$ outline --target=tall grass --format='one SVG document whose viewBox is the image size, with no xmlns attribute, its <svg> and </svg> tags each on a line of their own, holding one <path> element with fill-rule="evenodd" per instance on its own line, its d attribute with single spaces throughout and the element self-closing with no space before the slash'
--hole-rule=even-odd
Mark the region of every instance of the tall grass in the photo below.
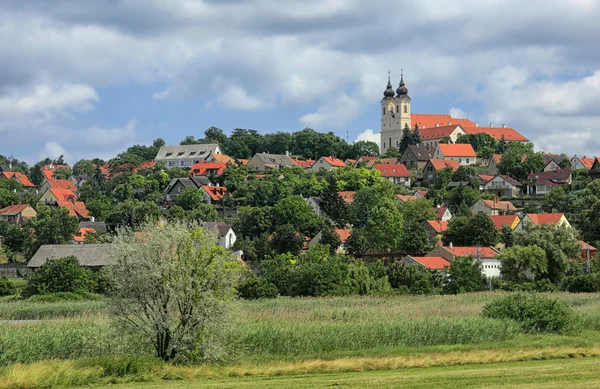
<svg viewBox="0 0 600 389">
<path fill-rule="evenodd" d="M 74 318 L 98 315 L 103 314 L 106 309 L 106 301 L 103 300 L 93 301 L 88 300 L 76 301 L 40 302 L 36 301 L 19 300 L 15 301 L 0 302 L 0 320 L 35 320 L 65 318 Z"/>
</svg>

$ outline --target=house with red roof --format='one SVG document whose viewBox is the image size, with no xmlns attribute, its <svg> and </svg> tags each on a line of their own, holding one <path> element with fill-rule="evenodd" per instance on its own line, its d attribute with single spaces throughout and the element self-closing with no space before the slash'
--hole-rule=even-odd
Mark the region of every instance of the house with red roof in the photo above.
<svg viewBox="0 0 600 389">
<path fill-rule="evenodd" d="M 411 117 L 413 128 L 416 124 L 420 130 L 428 128 L 446 126 L 457 125 L 469 127 L 475 126 L 475 123 L 468 119 L 460 118 L 454 118 L 448 114 L 412 114 Z"/>
<path fill-rule="evenodd" d="M 400 185 L 408 188 L 411 184 L 411 175 L 405 165 L 401 164 L 393 164 L 375 163 L 372 168 L 379 171 L 381 176 L 389 180 L 395 185 Z"/>
<path fill-rule="evenodd" d="M 439 145 L 441 140 L 447 137 L 454 143 L 461 136 L 466 134 L 462 126 L 458 125 L 445 125 L 441 126 L 419 129 L 419 132 L 423 146 L 433 150 Z"/>
<path fill-rule="evenodd" d="M 59 188 L 48 188 L 42 195 L 38 202 L 39 205 L 56 206 L 68 209 L 71 216 L 76 217 L 81 221 L 85 221 L 90 220 L 90 216 L 84 202 L 78 200 L 76 195 L 72 190 Z"/>
<path fill-rule="evenodd" d="M 330 156 L 328 157 L 321 157 L 313 164 L 311 168 L 313 171 L 332 170 L 336 168 L 342 168 L 346 166 L 343 160 L 339 159 L 335 157 Z"/>
<path fill-rule="evenodd" d="M 436 216 L 436 220 L 448 221 L 452 219 L 452 215 L 449 209 L 444 205 L 439 205 L 434 209 Z"/>
<path fill-rule="evenodd" d="M 589 158 L 584 155 L 583 157 L 578 157 L 576 156 L 571 159 L 571 168 L 574 170 L 584 169 L 589 170 L 591 169 L 596 159 L 597 158 Z"/>
<path fill-rule="evenodd" d="M 423 180 L 430 185 L 434 185 L 437 181 L 438 173 L 442 170 L 446 168 L 450 168 L 454 173 L 460 166 L 458 161 L 450 159 L 449 160 L 439 159 L 430 159 L 425 166 L 423 170 Z"/>
<path fill-rule="evenodd" d="M 201 176 L 221 176 L 228 165 L 226 162 L 199 162 L 194 164 L 190 170 L 189 177 Z"/>
<path fill-rule="evenodd" d="M 502 158 L 502 154 L 492 154 L 492 156 L 488 159 L 487 163 L 488 169 L 488 174 L 491 175 L 495 176 L 495 175 L 499 174 L 498 165 L 500 162 Z"/>
<path fill-rule="evenodd" d="M 37 218 L 37 212 L 28 204 L 13 204 L 0 209 L 0 219 L 12 224 L 19 224 L 25 221 Z"/>
<path fill-rule="evenodd" d="M 428 192 L 429 191 L 425 189 L 423 190 L 416 190 L 413 194 L 413 196 L 420 198 L 426 198 L 426 196 Z"/>
<path fill-rule="evenodd" d="M 439 220 L 427 220 L 423 224 L 429 238 L 429 242 L 433 245 L 440 241 L 445 233 L 448 229 L 449 221 Z"/>
<path fill-rule="evenodd" d="M 44 171 L 62 169 L 67 169 L 72 170 L 70 166 L 66 164 L 57 164 L 52 163 L 42 166 L 41 170 Z"/>
<path fill-rule="evenodd" d="M 296 159 L 298 158 L 293 158 L 293 160 L 296 164 L 297 165 L 306 169 L 308 169 L 312 167 L 315 162 L 315 161 L 310 159 L 306 160 Z"/>
<path fill-rule="evenodd" d="M 231 195 L 228 191 L 226 187 L 221 186 L 203 185 L 201 190 L 203 191 L 203 196 L 206 203 L 210 204 L 218 202 L 223 199 L 227 197 L 231 197 Z"/>
<path fill-rule="evenodd" d="M 415 200 L 419 200 L 417 199 L 419 198 L 412 195 L 406 195 L 396 194 L 395 196 L 400 202 L 404 203 Z"/>
<path fill-rule="evenodd" d="M 428 270 L 440 271 L 442 274 L 447 276 L 450 267 L 450 263 L 442 257 L 438 257 L 430 256 L 432 257 L 412 256 L 408 255 L 400 260 L 403 265 L 408 266 L 416 264 L 418 266 Z"/>
<path fill-rule="evenodd" d="M 567 168 L 562 169 L 558 169 L 551 171 L 545 171 L 537 173 L 530 173 L 528 177 L 527 186 L 527 195 L 544 195 L 550 192 L 555 187 L 570 185 L 572 182 L 572 170 Z"/>
<path fill-rule="evenodd" d="M 480 262 L 482 267 L 482 274 L 489 278 L 494 277 L 499 277 L 500 273 L 501 263 L 497 258 L 500 252 L 491 247 L 478 247 L 474 246 L 470 247 L 455 247 L 451 244 L 448 246 L 438 245 L 430 252 L 425 256 L 430 257 L 442 257 L 451 263 L 458 257 L 465 257 L 472 256 L 474 260 Z"/>
<path fill-rule="evenodd" d="M 438 145 L 434 153 L 434 158 L 439 159 L 449 160 L 453 160 L 458 161 L 459 165 L 464 166 L 475 165 L 476 161 L 476 154 L 471 144 L 438 144 Z"/>
<path fill-rule="evenodd" d="M 472 215 L 483 213 L 489 216 L 495 216 L 499 215 L 515 213 L 517 209 L 512 203 L 508 201 L 488 200 L 479 200 L 471 207 Z"/>
<path fill-rule="evenodd" d="M 500 231 L 505 225 L 511 228 L 511 230 L 515 230 L 520 221 L 519 215 L 511 214 L 513 215 L 502 215 L 490 216 L 490 218 L 494 224 L 495 228 Z"/>
<path fill-rule="evenodd" d="M 84 244 L 85 242 L 85 235 L 89 233 L 90 234 L 96 233 L 96 230 L 92 228 L 86 227 L 88 228 L 79 228 L 78 232 L 77 233 L 73 235 L 72 243 L 77 244 Z"/>
<path fill-rule="evenodd" d="M 346 253 L 345 245 L 352 232 L 352 229 L 348 227 L 349 228 L 336 228 L 335 230 L 336 234 L 340 237 L 341 243 L 340 247 L 335 251 L 339 254 L 343 254 Z M 318 234 L 313 237 L 308 244 L 308 247 L 311 247 L 321 242 L 322 237 L 323 233 L 322 229 Z"/>
<path fill-rule="evenodd" d="M 352 191 L 341 191 L 337 194 L 348 204 L 352 204 L 354 200 L 354 197 L 356 192 Z"/>
<path fill-rule="evenodd" d="M 485 133 L 489 135 L 496 140 L 500 141 L 503 137 L 506 142 L 517 142 L 526 143 L 530 141 L 517 131 L 512 128 L 510 128 L 503 124 L 502 127 L 493 127 L 493 123 L 488 127 L 481 127 L 476 124 L 473 126 L 463 126 L 464 131 L 468 134 L 472 134 Z"/>
<path fill-rule="evenodd" d="M 18 181 L 23 187 L 28 188 L 34 188 L 35 186 L 29 179 L 25 174 L 18 172 L 13 172 L 3 171 L 0 175 L 0 179 L 12 179 Z"/>
<path fill-rule="evenodd" d="M 597 253 L 597 248 L 594 247 L 590 245 L 590 244 L 580 240 L 578 240 L 578 244 L 580 245 L 581 249 L 581 258 L 583 261 L 587 261 L 588 257 L 588 252 L 589 254 L 589 259 L 592 260 L 596 257 Z"/>
<path fill-rule="evenodd" d="M 61 189 L 67 189 L 77 194 L 78 188 L 73 181 L 69 180 L 59 180 L 51 179 L 46 178 L 41 184 L 39 190 L 40 193 L 43 193 L 50 188 Z"/>
<path fill-rule="evenodd" d="M 520 229 L 524 230 L 530 226 L 551 225 L 558 226 L 563 225 L 570 228 L 571 226 L 569 222 L 563 213 L 557 213 L 535 214 L 529 213 L 524 215 L 521 221 L 517 226 L 516 229 Z"/>
<path fill-rule="evenodd" d="M 518 181 L 510 176 L 504 175 L 497 175 L 483 185 L 483 190 L 498 197 L 515 197 L 519 196 L 522 192 L 523 185 Z"/>
<path fill-rule="evenodd" d="M 365 167 L 370 168 L 375 162 L 378 158 L 379 157 L 371 156 L 360 156 L 353 164 L 353 168 Z"/>
<path fill-rule="evenodd" d="M 212 153 L 206 158 L 206 162 L 213 162 L 224 163 L 232 165 L 236 165 L 236 164 L 235 160 L 231 157 L 227 155 L 223 154 Z"/>
</svg>

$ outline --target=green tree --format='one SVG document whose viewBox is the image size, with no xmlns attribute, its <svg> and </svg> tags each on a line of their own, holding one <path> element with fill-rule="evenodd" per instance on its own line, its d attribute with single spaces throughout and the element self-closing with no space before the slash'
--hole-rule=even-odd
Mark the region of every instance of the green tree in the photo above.
<svg viewBox="0 0 600 389">
<path fill-rule="evenodd" d="M 404 153 L 404 152 L 408 147 L 409 145 L 413 144 L 412 141 L 412 135 L 410 129 L 406 123 L 405 126 L 402 132 L 402 137 L 399 146 L 398 150 L 400 155 Z M 389 146 L 392 147 L 392 145 Z"/>
<path fill-rule="evenodd" d="M 205 204 L 205 201 L 202 192 L 195 188 L 185 188 L 174 198 L 173 203 L 178 206 L 186 210 L 192 210 L 197 208 L 201 206 L 201 204 Z"/>
<path fill-rule="evenodd" d="M 271 248 L 278 254 L 290 253 L 294 255 L 298 255 L 304 246 L 305 242 L 304 236 L 297 231 L 292 224 L 284 224 L 277 228 L 271 239 Z"/>
<path fill-rule="evenodd" d="M 31 169 L 29 173 L 29 177 L 33 184 L 37 186 L 41 185 L 44 180 L 44 176 L 41 169 L 41 165 L 39 163 L 34 165 Z"/>
<path fill-rule="evenodd" d="M 350 216 L 348 204 L 342 199 L 338 192 L 338 188 L 337 181 L 334 175 L 331 175 L 328 179 L 328 185 L 323 191 L 320 197 L 319 205 L 322 210 L 336 225 L 341 227 L 347 224 L 350 220 Z"/>
<path fill-rule="evenodd" d="M 188 361 L 213 359 L 219 355 L 225 342 L 226 330 L 231 322 L 232 303 L 237 294 L 235 287 L 242 268 L 233 256 L 217 245 L 215 237 L 195 226 L 165 223 L 157 227 L 152 223 L 146 223 L 138 231 L 144 238 L 141 242 L 136 231 L 128 229 L 120 230 L 112 244 L 112 260 L 107 272 L 111 287 L 111 308 L 122 326 L 142 334 L 155 349 L 157 358 L 167 361 L 178 359 Z"/>
<path fill-rule="evenodd" d="M 484 290 L 487 283 L 486 277 L 482 273 L 481 264 L 474 260 L 472 256 L 466 257 L 456 257 L 451 263 L 448 275 L 448 280 L 444 287 L 444 292 L 448 294 L 452 294 L 476 292 Z"/>
<path fill-rule="evenodd" d="M 487 214 L 478 214 L 470 217 L 464 216 L 455 218 L 448 223 L 448 229 L 444 235 L 443 240 L 444 244 L 448 245 L 451 243 L 457 246 L 482 246 L 487 247 L 496 245 L 500 238 L 493 222 Z"/>
<path fill-rule="evenodd" d="M 564 157 L 559 164 L 559 166 L 561 169 L 564 168 L 571 168 L 572 166 L 571 162 L 567 156 L 564 156 Z"/>
<path fill-rule="evenodd" d="M 290 151 L 292 144 L 292 134 L 287 132 L 278 132 L 271 134 L 264 134 L 264 146 L 266 150 L 270 153 L 275 154 L 284 154 Z"/>
<path fill-rule="evenodd" d="M 342 245 L 342 241 L 339 235 L 336 231 L 335 226 L 328 224 L 321 231 L 321 235 L 320 244 L 329 246 L 331 255 L 335 255 L 338 249 Z"/>
<path fill-rule="evenodd" d="M 496 150 L 495 150 L 497 154 L 504 154 L 504 153 L 508 148 L 508 143 L 505 138 L 504 135 L 502 135 L 496 146 Z"/>
<path fill-rule="evenodd" d="M 0 297 L 16 294 L 17 291 L 15 287 L 11 281 L 4 275 L 0 276 Z"/>
<path fill-rule="evenodd" d="M 78 262 L 76 257 L 71 256 L 57 259 L 50 259 L 36 270 L 30 277 L 26 286 L 23 290 L 22 294 L 27 297 L 39 294 L 45 294 L 63 292 L 86 293 L 95 292 L 97 285 L 91 271 L 79 266 Z"/>
<path fill-rule="evenodd" d="M 191 145 L 200 143 L 200 142 L 196 140 L 194 136 L 190 135 L 187 135 L 180 143 L 180 145 Z"/>
<path fill-rule="evenodd" d="M 36 241 L 38 245 L 51 244 L 64 244 L 68 243 L 73 239 L 73 235 L 79 231 L 79 222 L 76 217 L 70 216 L 69 212 L 66 208 L 41 206 L 37 209 L 37 219 L 31 222 L 35 233 Z"/>
<path fill-rule="evenodd" d="M 503 281 L 516 283 L 533 282 L 543 278 L 547 274 L 548 264 L 545 251 L 538 246 L 533 245 L 529 246 L 516 246 L 503 250 L 498 258 L 501 262 L 501 269 Z"/>
<path fill-rule="evenodd" d="M 221 145 L 221 147 L 227 143 L 227 137 L 224 133 L 222 129 L 215 127 L 211 126 L 204 132 L 205 138 L 200 142 L 207 144 L 215 143 Z"/>
<path fill-rule="evenodd" d="M 439 293 L 443 284 L 443 276 L 436 271 L 432 271 L 425 269 L 421 266 L 416 264 L 406 265 L 400 262 L 395 262 L 388 267 L 387 272 L 389 281 L 393 288 L 397 289 L 402 293 L 417 295 L 426 295 Z"/>
<path fill-rule="evenodd" d="M 158 220 L 162 213 L 160 209 L 156 203 L 136 200 L 126 200 L 112 208 L 106 218 L 106 222 L 109 229 L 114 230 L 120 227 L 125 227 L 133 229 L 141 225 L 148 220 L 153 221 Z"/>
<path fill-rule="evenodd" d="M 71 178 L 72 174 L 72 173 L 71 169 L 65 168 L 59 168 L 55 170 L 53 175 L 55 179 L 60 180 L 67 180 Z"/>
<path fill-rule="evenodd" d="M 350 151 L 350 157 L 353 159 L 357 159 L 363 156 L 378 156 L 380 152 L 379 147 L 375 142 L 369 141 L 359 141 L 352 144 Z"/>
<path fill-rule="evenodd" d="M 421 145 L 422 141 L 419 129 L 418 124 L 415 124 L 415 126 L 411 135 L 411 144 L 413 145 L 417 145 L 417 146 Z"/>
<path fill-rule="evenodd" d="M 449 136 L 445 136 L 438 142 L 441 144 L 451 144 L 453 143 L 451 138 Z"/>
<path fill-rule="evenodd" d="M 514 232 L 511 226 L 507 225 L 503 225 L 500 232 L 502 242 L 503 242 L 506 248 L 511 248 L 514 244 L 514 238 L 513 236 Z"/>
<path fill-rule="evenodd" d="M 312 209 L 301 196 L 292 195 L 283 199 L 274 206 L 272 210 L 272 220 L 275 227 L 287 225 L 287 224 L 292 225 L 296 232 L 298 232 L 304 235 L 312 236 L 316 235 L 323 225 L 323 221 L 322 218 L 314 214 Z"/>
<path fill-rule="evenodd" d="M 93 164 L 90 160 L 81 160 L 74 164 L 73 169 L 73 174 L 78 176 L 91 177 L 95 174 L 96 169 Z"/>
<path fill-rule="evenodd" d="M 238 226 L 237 230 L 239 234 L 245 238 L 254 238 L 262 234 L 273 230 L 272 226 L 271 207 L 242 207 L 239 209 L 238 220 Z"/>
</svg>

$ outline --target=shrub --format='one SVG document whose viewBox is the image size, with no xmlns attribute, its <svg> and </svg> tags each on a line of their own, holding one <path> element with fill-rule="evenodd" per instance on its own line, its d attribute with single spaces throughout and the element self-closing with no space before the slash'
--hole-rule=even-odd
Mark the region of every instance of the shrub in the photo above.
<svg viewBox="0 0 600 389">
<path fill-rule="evenodd" d="M 248 270 L 244 276 L 238 287 L 238 294 L 240 298 L 247 299 L 274 298 L 278 296 L 278 288 L 273 284 L 263 278 L 256 275 L 252 271 Z"/>
<path fill-rule="evenodd" d="M 46 294 L 62 292 L 87 293 L 95 292 L 97 286 L 92 271 L 79 266 L 77 259 L 74 257 L 64 257 L 66 258 L 51 259 L 34 272 L 27 285 L 23 290 L 23 296 L 27 297 L 38 294 Z"/>
<path fill-rule="evenodd" d="M 16 293 L 16 289 L 12 283 L 6 276 L 2 275 L 0 278 L 0 296 L 7 296 L 12 295 Z"/>
<path fill-rule="evenodd" d="M 576 293 L 592 293 L 600 291 L 600 277 L 596 272 L 591 274 L 587 274 L 572 276 L 567 276 L 562 280 L 562 284 L 563 288 L 569 292 Z"/>
<path fill-rule="evenodd" d="M 577 325 L 577 318 L 572 308 L 568 306 L 566 302 L 556 299 L 533 293 L 522 293 L 522 292 L 500 298 L 485 305 L 482 312 L 483 317 L 499 319 L 508 319 L 513 320 L 520 324 L 523 331 L 529 333 L 544 332 L 566 334 L 575 332 Z"/>
<path fill-rule="evenodd" d="M 387 271 L 390 282 L 393 287 L 400 290 L 401 293 L 406 294 L 433 294 L 439 292 L 442 282 L 442 277 L 438 272 L 434 272 L 424 269 L 418 265 L 414 264 L 407 266 L 399 262 L 396 262 L 389 266 Z"/>
<path fill-rule="evenodd" d="M 466 257 L 458 257 L 451 263 L 448 277 L 448 281 L 444 287 L 444 293 L 454 294 L 481 291 L 485 289 L 487 282 L 486 278 L 482 273 L 481 264 L 474 260 L 472 256 Z"/>
<path fill-rule="evenodd" d="M 349 293 L 363 295 L 387 295 L 392 293 L 392 288 L 385 273 L 381 274 L 381 268 L 377 265 L 368 266 L 361 262 L 355 262 L 348 265 L 350 282 L 349 283 Z"/>
</svg>

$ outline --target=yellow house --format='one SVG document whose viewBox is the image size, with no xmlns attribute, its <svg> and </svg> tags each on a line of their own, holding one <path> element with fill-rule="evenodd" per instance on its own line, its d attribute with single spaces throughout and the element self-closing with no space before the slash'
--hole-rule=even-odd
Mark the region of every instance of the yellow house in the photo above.
<svg viewBox="0 0 600 389">
<path fill-rule="evenodd" d="M 563 213 L 549 213 L 547 214 L 526 214 L 521 221 L 517 226 L 517 228 L 522 229 L 526 229 L 527 226 L 536 225 L 548 225 L 548 224 L 557 226 L 562 225 L 570 228 L 571 226 L 566 218 Z"/>
<path fill-rule="evenodd" d="M 4 208 L 0 209 L 0 220 L 4 220 L 10 223 L 20 223 L 27 220 L 34 219 L 37 217 L 37 212 L 28 204 L 17 204 L 15 205 L 11 205 Z"/>
<path fill-rule="evenodd" d="M 490 216 L 490 218 L 493 222 L 497 230 L 501 230 L 503 226 L 508 226 L 512 229 L 510 230 L 515 230 L 515 229 L 520 222 L 521 221 L 518 215 L 498 215 L 496 216 Z"/>
</svg>

